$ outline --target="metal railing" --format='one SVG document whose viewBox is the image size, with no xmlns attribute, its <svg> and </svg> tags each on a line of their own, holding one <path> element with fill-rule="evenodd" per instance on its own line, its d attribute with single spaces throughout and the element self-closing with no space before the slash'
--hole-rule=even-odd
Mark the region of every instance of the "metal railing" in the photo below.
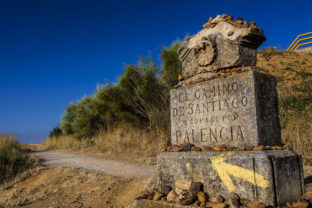
<svg viewBox="0 0 312 208">
<path fill-rule="evenodd" d="M 312 36 L 300 39 L 300 38 L 304 36 L 311 35 L 312 33 L 312 32 L 308 32 L 308 33 L 301 34 L 296 37 L 296 38 L 287 49 L 286 51 L 295 51 L 300 47 L 305 45 L 312 44 L 312 41 L 303 43 L 299 43 L 306 40 L 312 39 Z"/>
</svg>

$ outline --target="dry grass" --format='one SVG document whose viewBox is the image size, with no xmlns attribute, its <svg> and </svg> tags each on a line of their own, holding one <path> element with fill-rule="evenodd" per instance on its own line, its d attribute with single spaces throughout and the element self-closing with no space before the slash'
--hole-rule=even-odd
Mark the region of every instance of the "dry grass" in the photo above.
<svg viewBox="0 0 312 208">
<path fill-rule="evenodd" d="M 18 173 L 23 171 L 28 168 L 32 167 L 36 164 L 34 158 L 28 155 L 21 145 L 14 136 L 10 135 L 0 135 L 0 184 L 12 178 Z"/>
<path fill-rule="evenodd" d="M 258 52 L 258 61 L 257 66 L 262 67 L 264 72 L 274 75 L 277 79 L 277 89 L 279 97 L 279 106 L 280 114 L 279 114 L 281 125 L 283 142 L 289 144 L 304 155 L 308 156 L 312 154 L 312 146 L 311 142 L 312 138 L 312 69 L 312 54 L 279 51 L 273 48 L 268 48 Z M 96 136 L 89 140 L 77 140 L 71 137 L 49 138 L 41 144 L 46 149 L 65 149 L 82 150 L 91 154 L 100 153 L 104 153 L 110 155 L 133 155 L 145 157 L 154 156 L 158 154 L 162 147 L 168 144 L 169 135 L 163 132 L 149 131 L 138 129 L 125 125 L 111 132 L 101 132 Z"/>
<path fill-rule="evenodd" d="M 50 150 L 54 150 L 59 149 L 57 150 L 68 149 L 73 149 L 77 150 L 78 149 L 82 149 L 87 147 L 91 145 L 92 143 L 88 140 L 83 139 L 79 140 L 75 138 L 72 136 L 61 136 L 59 137 L 53 137 L 47 138 L 41 143 L 42 147 L 41 149 Z"/>
<path fill-rule="evenodd" d="M 257 66 L 264 68 L 264 71 L 277 77 L 277 89 L 279 97 L 279 108 L 280 114 L 279 116 L 281 124 L 283 142 L 289 144 L 294 148 L 305 156 L 312 156 L 312 98 L 312 54 L 279 51 L 269 48 L 258 53 L 258 61 Z"/>
<path fill-rule="evenodd" d="M 71 168 L 46 168 L 41 166 L 28 173 L 28 177 L 23 180 L 17 181 L 13 183 L 8 187 L 0 189 L 0 208 L 5 207 L 9 208 L 14 207 L 36 208 L 53 207 L 101 207 L 120 208 L 125 207 L 133 202 L 134 199 L 144 187 L 145 181 L 147 179 L 122 179 L 117 177 L 109 176 L 93 172 L 89 172 L 84 170 Z"/>
<path fill-rule="evenodd" d="M 169 142 L 167 134 L 163 131 L 138 129 L 133 127 L 130 125 L 124 125 L 121 127 L 117 128 L 113 131 L 102 131 L 92 138 L 85 140 L 87 139 L 78 140 L 71 136 L 63 136 L 56 138 L 48 138 L 41 143 L 41 149 L 48 150 L 64 150 L 79 153 L 86 153 L 92 155 L 109 157 L 113 159 L 115 158 L 150 165 L 155 163 L 156 155 L 160 152 L 162 147 L 166 146 Z"/>
</svg>

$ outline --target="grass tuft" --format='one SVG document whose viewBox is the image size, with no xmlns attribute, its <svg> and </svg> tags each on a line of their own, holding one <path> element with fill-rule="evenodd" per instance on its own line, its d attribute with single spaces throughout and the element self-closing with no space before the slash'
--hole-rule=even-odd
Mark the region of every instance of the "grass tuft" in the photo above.
<svg viewBox="0 0 312 208">
<path fill-rule="evenodd" d="M 0 183 L 2 183 L 5 179 L 10 178 L 14 176 L 18 173 L 22 171 L 26 168 L 30 167 L 34 165 L 32 157 L 29 156 L 26 152 L 21 146 L 21 145 L 14 136 L 10 135 L 0 135 Z"/>
</svg>

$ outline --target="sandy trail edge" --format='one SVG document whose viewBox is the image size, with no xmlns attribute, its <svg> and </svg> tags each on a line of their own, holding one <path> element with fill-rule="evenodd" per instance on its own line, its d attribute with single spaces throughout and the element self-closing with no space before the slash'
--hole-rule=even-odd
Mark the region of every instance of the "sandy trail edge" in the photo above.
<svg viewBox="0 0 312 208">
<path fill-rule="evenodd" d="M 113 160 L 91 156 L 85 155 L 68 153 L 48 151 L 33 151 L 29 153 L 43 160 L 43 165 L 49 167 L 68 167 L 81 168 L 92 171 L 95 171 L 110 175 L 115 176 L 127 178 L 135 177 L 139 178 L 146 178 L 152 176 L 157 167 L 153 166 L 143 166 L 131 163 Z"/>
</svg>

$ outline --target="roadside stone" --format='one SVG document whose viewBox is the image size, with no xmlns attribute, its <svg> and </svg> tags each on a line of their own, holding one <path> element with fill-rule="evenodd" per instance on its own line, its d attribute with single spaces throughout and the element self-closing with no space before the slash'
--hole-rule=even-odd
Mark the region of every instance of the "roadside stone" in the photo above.
<svg viewBox="0 0 312 208">
<path fill-rule="evenodd" d="M 179 188 L 175 188 L 175 192 L 179 195 L 183 192 L 186 190 L 184 190 Z"/>
<path fill-rule="evenodd" d="M 307 192 L 303 194 L 304 195 L 299 198 L 302 199 L 306 201 L 307 201 L 312 204 L 312 192 L 310 191 Z"/>
<path fill-rule="evenodd" d="M 156 191 L 153 198 L 154 201 L 157 201 L 161 199 L 162 196 L 163 198 L 163 194 L 157 191 Z"/>
<path fill-rule="evenodd" d="M 208 200 L 208 195 L 205 193 L 201 191 L 197 193 L 198 200 L 202 203 L 206 203 Z"/>
<path fill-rule="evenodd" d="M 197 196 L 198 192 L 202 191 L 203 189 L 203 184 L 200 182 L 192 182 L 190 188 L 189 187 L 189 192 L 191 196 Z"/>
<path fill-rule="evenodd" d="M 253 150 L 253 146 L 246 146 L 246 149 L 244 150 L 248 151 L 252 151 Z"/>
<path fill-rule="evenodd" d="M 273 76 L 256 71 L 256 67 L 251 67 L 253 70 L 225 77 L 197 83 L 192 85 L 170 90 L 170 97 L 171 121 L 171 142 L 173 145 L 182 144 L 187 141 L 197 146 L 212 146 L 214 151 L 223 151 L 226 145 L 235 147 L 248 146 L 246 150 L 251 151 L 253 146 L 264 145 L 282 145 L 281 139 L 280 128 L 278 117 L 278 99 L 276 89 L 276 80 Z M 226 87 L 226 91 L 217 92 L 218 86 L 224 88 Z M 218 117 L 219 122 L 212 121 L 211 119 L 217 119 Z M 258 109 L 262 111 L 259 115 L 257 112 Z M 209 116 L 205 115 L 209 111 Z M 212 103 L 212 97 L 214 98 Z"/>
<path fill-rule="evenodd" d="M 170 151 L 173 152 L 177 152 L 181 151 L 181 147 L 177 145 L 173 145 L 172 147 L 171 145 Z"/>
<path fill-rule="evenodd" d="M 178 179 L 175 183 L 175 187 L 178 188 L 182 189 L 183 190 L 189 190 L 192 183 L 191 181 L 184 179 Z"/>
<path fill-rule="evenodd" d="M 154 173 L 148 180 L 144 188 L 144 190 L 145 190 L 151 193 L 152 192 L 153 192 L 156 187 L 156 189 L 158 188 L 157 183 L 157 175 Z"/>
<path fill-rule="evenodd" d="M 184 151 L 191 151 L 191 148 L 194 147 L 194 144 L 189 143 L 191 142 L 187 142 L 181 145 L 181 150 Z"/>
<path fill-rule="evenodd" d="M 146 199 L 151 200 L 153 200 L 154 196 L 154 194 L 149 194 L 151 195 L 147 195 Z"/>
<path fill-rule="evenodd" d="M 168 193 L 173 189 L 171 187 L 167 185 L 163 185 L 161 188 L 161 193 L 164 195 L 168 195 Z"/>
<path fill-rule="evenodd" d="M 260 151 L 264 150 L 264 146 L 262 145 L 258 146 L 253 147 L 253 150 L 256 151 Z"/>
<path fill-rule="evenodd" d="M 191 149 L 191 151 L 202 151 L 202 148 L 201 147 L 193 146 Z"/>
<path fill-rule="evenodd" d="M 217 194 L 210 196 L 210 202 L 217 203 L 223 203 L 224 202 L 224 198 L 220 195 Z"/>
<path fill-rule="evenodd" d="M 247 208 L 265 208 L 266 207 L 265 204 L 261 203 L 257 201 L 251 201 L 253 202 L 249 202 L 247 205 Z"/>
<path fill-rule="evenodd" d="M 256 50 L 258 47 L 265 39 L 263 32 L 258 30 L 252 30 L 248 28 L 249 24 L 248 22 L 240 20 L 235 21 L 236 24 L 232 24 L 231 15 L 224 18 L 218 16 L 211 21 L 204 25 L 204 29 L 200 31 L 193 37 L 183 42 L 178 51 L 179 58 L 182 63 L 182 76 L 186 76 L 193 75 L 203 70 L 212 71 L 222 68 L 245 65 L 246 66 L 252 66 L 256 64 Z"/>
<path fill-rule="evenodd" d="M 189 192 L 187 191 L 183 191 L 179 194 L 177 193 L 179 197 L 180 201 L 185 199 L 189 197 L 190 197 Z"/>
<path fill-rule="evenodd" d="M 172 190 L 168 193 L 167 197 L 167 201 L 172 202 L 178 202 L 179 201 L 179 197 L 178 196 L 174 190 Z"/>
<path fill-rule="evenodd" d="M 306 208 L 310 205 L 309 204 L 308 202 L 294 202 L 296 203 L 292 203 L 291 207 L 296 208 Z"/>
<path fill-rule="evenodd" d="M 193 197 L 190 197 L 185 199 L 181 201 L 180 200 L 180 205 L 187 206 L 185 205 L 190 205 L 191 204 L 195 201 Z"/>
<path fill-rule="evenodd" d="M 218 152 L 214 151 L 204 152 L 180 152 L 179 154 L 168 152 L 161 153 L 157 159 L 158 181 L 160 187 L 162 182 L 173 187 L 176 181 L 182 178 L 190 182 L 194 178 L 198 181 L 203 183 L 203 191 L 209 195 L 216 194 L 215 190 L 226 199 L 231 199 L 231 193 L 220 179 L 218 173 L 212 165 L 212 158 L 217 158 L 225 154 L 231 155 L 220 164 L 220 167 L 229 165 L 238 167 L 244 170 L 255 170 L 262 178 L 265 188 L 259 187 L 257 189 L 256 197 L 253 184 L 232 175 L 231 169 L 224 169 L 225 173 L 232 178 L 233 183 L 236 188 L 236 192 L 242 199 L 257 200 L 268 205 L 275 206 L 282 206 L 289 201 L 296 201 L 303 193 L 302 175 L 301 158 L 294 150 L 266 150 L 264 151 L 236 151 Z M 247 172 L 241 174 L 249 174 Z"/>
<path fill-rule="evenodd" d="M 239 208 L 240 206 L 240 202 L 238 198 L 232 198 L 229 200 L 229 204 L 230 208 Z"/>
<path fill-rule="evenodd" d="M 307 183 L 309 184 L 305 184 L 304 187 L 304 191 L 307 192 L 311 192 L 312 190 L 312 183 Z"/>
<path fill-rule="evenodd" d="M 240 199 L 240 203 L 245 206 L 247 206 L 248 203 L 250 203 L 250 200 L 246 199 Z"/>
<path fill-rule="evenodd" d="M 217 208 L 226 208 L 229 206 L 223 203 L 219 203 L 209 202 L 207 204 L 206 202 L 206 207 Z"/>
<path fill-rule="evenodd" d="M 217 145 L 212 148 L 213 151 L 222 151 L 225 147 L 225 145 L 223 144 L 221 145 Z"/>
</svg>

